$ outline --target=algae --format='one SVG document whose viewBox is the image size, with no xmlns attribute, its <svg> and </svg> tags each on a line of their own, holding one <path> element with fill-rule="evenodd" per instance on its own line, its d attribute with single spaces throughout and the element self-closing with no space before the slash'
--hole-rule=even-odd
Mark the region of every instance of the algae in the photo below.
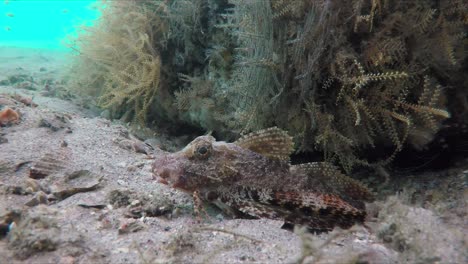
<svg viewBox="0 0 468 264">
<path fill-rule="evenodd" d="M 98 98 L 97 104 L 111 111 L 111 118 L 135 121 L 159 131 L 192 131 L 196 128 L 215 132 L 220 139 L 231 139 L 241 134 L 276 125 L 293 135 L 299 152 L 320 152 L 325 160 L 339 165 L 349 172 L 357 166 L 379 168 L 390 164 L 403 149 L 425 150 L 435 137 L 441 138 L 452 135 L 455 130 L 438 132 L 445 128 L 445 123 L 461 125 L 467 123 L 466 84 L 466 4 L 462 1 L 447 1 L 422 0 L 409 2 L 355 0 L 346 2 L 325 0 L 311 2 L 303 0 L 290 2 L 281 0 L 261 1 L 237 0 L 211 1 L 171 1 L 150 0 L 105 2 L 102 16 L 95 27 L 85 27 L 72 44 L 78 52 L 73 81 L 76 89 Z"/>
</svg>

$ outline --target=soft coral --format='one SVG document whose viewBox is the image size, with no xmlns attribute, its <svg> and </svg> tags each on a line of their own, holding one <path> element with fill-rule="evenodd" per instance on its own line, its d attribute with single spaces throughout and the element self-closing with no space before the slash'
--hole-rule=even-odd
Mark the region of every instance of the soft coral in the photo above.
<svg viewBox="0 0 468 264">
<path fill-rule="evenodd" d="M 0 111 L 0 125 L 7 125 L 10 123 L 16 123 L 19 121 L 20 115 L 18 112 L 8 107 L 7 107 Z"/>
</svg>

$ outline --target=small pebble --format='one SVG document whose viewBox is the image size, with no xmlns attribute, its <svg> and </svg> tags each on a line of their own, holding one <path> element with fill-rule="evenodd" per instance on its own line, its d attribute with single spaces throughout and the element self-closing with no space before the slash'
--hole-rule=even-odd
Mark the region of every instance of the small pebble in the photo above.
<svg viewBox="0 0 468 264">
<path fill-rule="evenodd" d="M 136 232 L 141 230 L 145 227 L 143 223 L 134 219 L 127 219 L 126 221 L 125 219 L 118 229 L 118 233 L 119 235 L 123 234 Z"/>
<path fill-rule="evenodd" d="M 147 148 L 146 144 L 140 141 L 137 141 L 132 143 L 132 147 L 133 151 L 135 151 L 137 153 L 148 154 L 147 152 Z"/>
<path fill-rule="evenodd" d="M 8 143 L 8 139 L 0 136 L 0 144 L 7 143 Z"/>
<path fill-rule="evenodd" d="M 34 195 L 32 199 L 25 203 L 25 205 L 32 207 L 41 204 L 46 204 L 48 203 L 48 199 L 47 194 L 41 191 L 39 191 Z"/>
<path fill-rule="evenodd" d="M 117 180 L 117 183 L 120 185 L 127 185 L 125 181 L 123 180 L 119 180 L 121 179 Z"/>
<path fill-rule="evenodd" d="M 133 206 L 137 206 L 142 203 L 138 200 L 133 200 L 130 205 Z"/>
</svg>

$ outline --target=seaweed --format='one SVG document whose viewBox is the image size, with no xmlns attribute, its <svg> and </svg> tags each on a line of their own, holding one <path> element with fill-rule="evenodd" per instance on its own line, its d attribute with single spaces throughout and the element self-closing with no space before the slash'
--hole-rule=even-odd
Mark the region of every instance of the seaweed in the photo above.
<svg viewBox="0 0 468 264">
<path fill-rule="evenodd" d="M 308 1 L 304 0 L 292 1 L 277 0 L 265 1 L 232 0 L 216 1 L 175 1 L 150 0 L 109 2 L 99 23 L 94 27 L 88 27 L 79 35 L 75 46 L 80 52 L 76 82 L 92 96 L 97 96 L 101 106 L 111 110 L 112 118 L 137 119 L 143 124 L 156 129 L 164 128 L 175 131 L 188 124 L 217 134 L 220 139 L 229 140 L 242 134 L 273 126 L 287 130 L 295 139 L 298 152 L 319 151 L 325 160 L 340 165 L 348 172 L 357 166 L 381 167 L 391 163 L 404 148 L 425 149 L 447 122 L 466 125 L 468 109 L 465 88 L 467 7 L 463 1 L 438 1 L 430 0 L 404 1 L 356 0 L 345 2 L 333 0 Z"/>
<path fill-rule="evenodd" d="M 430 142 L 441 127 L 443 121 L 451 117 L 446 105 L 445 85 L 461 86 L 454 77 L 462 73 L 462 63 L 466 57 L 461 39 L 465 38 L 466 13 L 461 2 L 435 4 L 431 1 L 405 2 L 360 0 L 343 3 L 336 1 L 297 1 L 291 2 L 271 1 L 271 11 L 254 6 L 268 3 L 234 1 L 234 24 L 232 34 L 237 35 L 239 41 L 235 54 L 236 62 L 231 86 L 234 108 L 243 113 L 237 114 L 238 126 L 233 128 L 242 132 L 273 125 L 284 128 L 294 135 L 300 151 L 322 151 L 326 160 L 339 164 L 348 172 L 358 165 L 378 167 L 390 163 L 408 143 L 419 150 Z M 365 153 L 371 149 L 377 149 L 380 156 L 374 160 Z M 263 29 L 258 33 L 255 29 L 261 25 Z"/>
<path fill-rule="evenodd" d="M 102 15 L 96 26 L 82 26 L 79 35 L 69 45 L 79 52 L 78 61 L 74 68 L 75 74 L 73 79 L 77 90 L 81 90 L 89 95 L 98 97 L 98 103 L 101 107 L 110 109 L 113 115 L 118 115 L 122 112 L 128 112 L 132 119 L 136 118 L 144 125 L 150 107 L 154 102 L 160 86 L 161 60 L 156 44 L 161 38 L 165 29 L 165 23 L 151 10 L 132 1 L 120 1 L 105 6 L 101 11 Z"/>
</svg>

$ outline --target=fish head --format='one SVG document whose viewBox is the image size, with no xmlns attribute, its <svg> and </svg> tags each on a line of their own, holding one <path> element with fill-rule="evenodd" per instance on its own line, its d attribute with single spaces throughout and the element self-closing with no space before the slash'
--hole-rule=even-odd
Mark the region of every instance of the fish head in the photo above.
<svg viewBox="0 0 468 264">
<path fill-rule="evenodd" d="M 153 174 L 155 179 L 174 188 L 189 192 L 223 186 L 228 187 L 234 184 L 242 184 L 241 180 L 257 178 L 264 182 L 274 175 L 285 175 L 289 169 L 288 159 L 293 149 L 292 138 L 285 132 L 275 127 L 251 133 L 232 143 L 217 140 L 210 135 L 201 136 L 196 138 L 180 151 L 175 153 L 164 153 L 156 155 L 153 165 Z"/>
<path fill-rule="evenodd" d="M 153 172 L 153 177 L 159 182 L 180 190 L 188 192 L 192 192 L 200 188 L 221 182 L 220 175 L 224 175 L 219 167 L 228 159 L 233 150 L 228 147 L 229 143 L 221 142 L 216 142 L 215 137 L 209 136 L 200 136 L 195 139 L 179 152 L 171 153 L 163 153 L 156 156 L 152 166 Z"/>
</svg>

